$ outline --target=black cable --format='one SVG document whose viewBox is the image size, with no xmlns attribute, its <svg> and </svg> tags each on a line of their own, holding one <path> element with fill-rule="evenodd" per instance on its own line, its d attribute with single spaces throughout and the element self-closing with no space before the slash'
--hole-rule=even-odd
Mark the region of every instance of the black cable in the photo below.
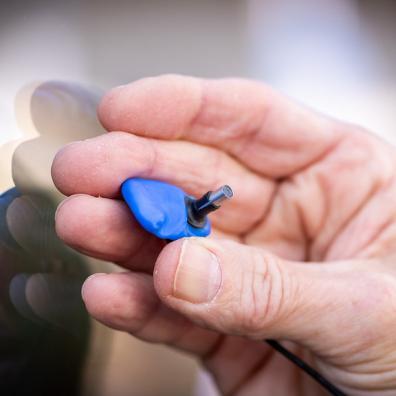
<svg viewBox="0 0 396 396">
<path fill-rule="evenodd" d="M 347 396 L 346 394 L 331 383 L 320 374 L 314 369 L 301 359 L 285 348 L 281 344 L 274 340 L 265 340 L 268 344 L 301 369 L 306 373 L 318 383 L 332 395 L 337 396 Z"/>
</svg>

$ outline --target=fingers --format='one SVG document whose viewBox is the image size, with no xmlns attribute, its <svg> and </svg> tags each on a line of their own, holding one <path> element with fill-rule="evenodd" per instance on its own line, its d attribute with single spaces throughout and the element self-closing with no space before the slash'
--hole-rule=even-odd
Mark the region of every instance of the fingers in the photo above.
<svg viewBox="0 0 396 396">
<path fill-rule="evenodd" d="M 230 153 L 252 169 L 270 177 L 287 176 L 312 163 L 335 145 L 340 137 L 340 127 L 337 123 L 293 103 L 264 85 L 245 80 L 232 79 L 212 80 L 204 80 L 190 77 L 168 75 L 152 78 L 146 78 L 111 90 L 103 99 L 99 108 L 99 118 L 108 131 L 120 130 L 144 136 L 170 140 L 175 139 L 183 139 L 220 148 Z"/>
<path fill-rule="evenodd" d="M 152 277 L 140 273 L 116 273 L 112 274 L 96 274 L 88 278 L 83 287 L 82 295 L 87 308 L 91 315 L 106 325 L 119 330 L 126 331 L 139 338 L 154 343 L 165 343 L 197 355 L 203 360 L 206 366 L 212 373 L 223 394 L 231 394 L 245 384 L 246 380 L 251 378 L 252 374 L 260 369 L 267 372 L 267 375 L 275 370 L 276 359 L 272 359 L 272 351 L 263 343 L 256 343 L 241 337 L 228 337 L 196 326 L 183 316 L 162 304 L 154 290 Z"/>
<path fill-rule="evenodd" d="M 62 240 L 75 249 L 85 254 L 104 260 L 116 262 L 127 268 L 145 272 L 151 273 L 158 255 L 165 244 L 165 242 L 146 232 L 136 221 L 124 202 L 116 200 L 79 194 L 69 197 L 61 203 L 56 213 L 56 232 Z M 229 238 L 229 235 L 218 231 L 214 229 L 213 236 L 219 238 Z"/>
<path fill-rule="evenodd" d="M 56 213 L 56 231 L 59 237 L 69 245 L 81 252 L 100 259 L 122 263 L 126 267 L 138 270 L 150 272 L 164 242 L 143 230 L 133 217 L 124 202 L 103 198 L 97 198 L 86 195 L 75 195 L 62 202 Z"/>
<path fill-rule="evenodd" d="M 216 226 L 228 231 L 244 232 L 259 220 L 265 212 L 274 188 L 274 183 L 258 176 L 245 168 L 221 151 L 185 142 L 176 142 L 156 141 L 120 132 L 105 135 L 67 146 L 59 152 L 54 161 L 52 171 L 54 182 L 61 191 L 67 195 L 81 193 L 106 197 L 115 197 L 119 192 L 120 186 L 128 177 L 142 177 L 163 180 L 182 187 L 187 193 L 198 196 L 203 194 L 209 189 L 215 189 L 224 184 L 230 184 L 234 190 L 235 197 L 223 207 L 221 215 L 215 213 L 212 220 Z M 250 210 L 254 201 L 255 210 Z"/>
<path fill-rule="evenodd" d="M 374 316 L 379 320 L 381 309 L 370 307 L 370 299 L 367 295 L 367 284 L 373 284 L 372 289 L 378 290 L 378 286 L 361 270 L 358 278 L 355 267 L 352 271 L 349 263 L 313 265 L 286 262 L 259 249 L 252 248 L 228 241 L 212 241 L 199 238 L 192 238 L 175 242 L 165 247 L 158 259 L 154 273 L 155 287 L 161 299 L 168 305 L 197 323 L 227 334 L 242 335 L 257 339 L 272 338 L 289 339 L 313 348 L 323 348 L 330 343 L 337 346 L 359 333 L 363 340 L 362 328 L 366 325 L 372 330 Z M 379 299 L 384 303 L 386 295 Z"/>
<path fill-rule="evenodd" d="M 162 304 L 155 293 L 151 276 L 145 274 L 125 272 L 127 273 L 96 274 L 88 278 L 84 284 L 82 293 L 83 299 L 90 314 L 98 320 L 111 327 L 119 330 L 126 331 L 142 339 L 152 342 L 166 343 L 199 355 L 204 355 L 218 339 L 218 335 L 211 331 L 198 328 L 187 319 Z"/>
</svg>

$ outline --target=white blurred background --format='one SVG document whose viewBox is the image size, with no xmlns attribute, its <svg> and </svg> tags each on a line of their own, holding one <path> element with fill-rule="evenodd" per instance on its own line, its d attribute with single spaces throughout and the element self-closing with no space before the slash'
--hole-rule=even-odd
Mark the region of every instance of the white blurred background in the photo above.
<svg viewBox="0 0 396 396">
<path fill-rule="evenodd" d="M 13 99 L 17 90 L 27 82 L 52 79 L 70 80 L 104 89 L 142 77 L 171 72 L 197 75 L 206 77 L 239 76 L 263 80 L 311 106 L 334 116 L 361 124 L 394 141 L 396 90 L 396 23 L 396 3 L 391 0 L 362 1 L 354 0 L 178 0 L 114 1 L 94 0 L 62 2 L 58 1 L 32 1 L 1 2 L 0 11 L 0 143 L 18 135 L 13 119 Z"/>
</svg>

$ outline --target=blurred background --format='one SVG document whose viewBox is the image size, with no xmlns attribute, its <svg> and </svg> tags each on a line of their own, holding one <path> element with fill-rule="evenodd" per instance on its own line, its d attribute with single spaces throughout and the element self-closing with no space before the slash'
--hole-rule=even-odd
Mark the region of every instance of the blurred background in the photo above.
<svg viewBox="0 0 396 396">
<path fill-rule="evenodd" d="M 190 358 L 162 347 L 145 344 L 127 335 L 108 330 L 87 318 L 79 293 L 82 281 L 90 272 L 118 270 L 113 265 L 86 258 L 65 247 L 53 233 L 53 216 L 56 204 L 62 198 L 52 186 L 49 169 L 54 152 L 67 142 L 92 136 L 104 132 L 95 117 L 95 108 L 101 94 L 111 87 L 143 77 L 165 73 L 179 73 L 212 78 L 234 76 L 257 79 L 270 84 L 293 98 L 329 115 L 362 125 L 396 144 L 396 3 L 391 0 L 184 0 L 109 1 L 99 0 L 61 1 L 32 0 L 0 3 L 0 194 L 0 269 L 0 393 L 6 395 L 152 395 L 215 395 L 209 379 Z"/>
</svg>

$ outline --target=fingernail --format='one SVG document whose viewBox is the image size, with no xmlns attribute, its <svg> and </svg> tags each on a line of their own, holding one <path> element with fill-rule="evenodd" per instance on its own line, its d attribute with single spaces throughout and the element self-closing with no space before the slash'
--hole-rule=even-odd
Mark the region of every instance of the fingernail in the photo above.
<svg viewBox="0 0 396 396">
<path fill-rule="evenodd" d="M 66 198 L 58 204 L 57 208 L 56 209 L 54 217 L 55 219 L 56 220 L 61 208 L 68 202 L 73 199 L 80 196 L 87 196 L 84 194 L 75 194 Z"/>
<path fill-rule="evenodd" d="M 210 302 L 215 296 L 220 288 L 221 280 L 221 269 L 217 258 L 213 253 L 203 246 L 197 241 L 186 239 L 183 244 L 173 286 L 173 296 L 179 299 L 183 299 L 192 303 L 203 303 Z"/>
<path fill-rule="evenodd" d="M 84 281 L 84 282 L 82 286 L 81 293 L 83 299 L 84 299 L 84 295 L 86 290 L 86 285 L 94 278 L 102 276 L 107 275 L 106 273 L 95 273 L 91 275 Z"/>
</svg>

